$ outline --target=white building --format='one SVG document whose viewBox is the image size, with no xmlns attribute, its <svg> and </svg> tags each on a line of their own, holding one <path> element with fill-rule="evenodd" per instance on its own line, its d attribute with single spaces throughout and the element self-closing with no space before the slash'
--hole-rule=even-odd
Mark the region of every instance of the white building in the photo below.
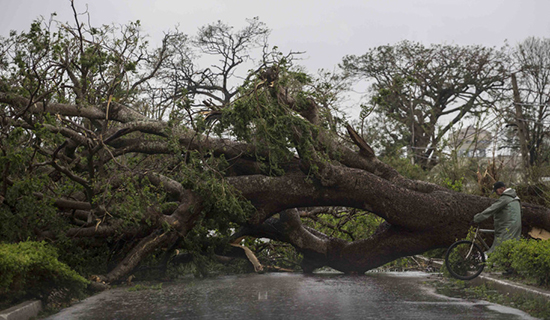
<svg viewBox="0 0 550 320">
<path fill-rule="evenodd" d="M 457 151 L 458 155 L 462 157 L 477 158 L 484 158 L 490 156 L 490 152 L 492 137 L 488 131 L 471 126 L 464 128 L 452 135 L 450 143 L 452 148 Z"/>
</svg>

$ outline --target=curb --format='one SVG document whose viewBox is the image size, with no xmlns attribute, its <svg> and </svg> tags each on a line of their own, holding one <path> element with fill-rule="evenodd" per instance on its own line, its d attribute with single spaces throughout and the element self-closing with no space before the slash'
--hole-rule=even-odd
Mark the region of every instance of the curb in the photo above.
<svg viewBox="0 0 550 320">
<path fill-rule="evenodd" d="M 509 293 L 528 294 L 532 296 L 537 296 L 545 298 L 550 301 L 550 292 L 545 290 L 513 282 L 507 280 L 499 279 L 495 277 L 489 273 L 483 273 L 477 277 L 469 282 L 476 286 L 484 284 L 488 284 L 493 288 L 498 291 L 505 294 Z M 443 264 L 443 260 L 439 259 L 430 259 L 420 256 L 414 256 L 441 268 Z"/>
<path fill-rule="evenodd" d="M 539 296 L 545 298 L 550 301 L 550 292 L 538 288 L 532 287 L 493 277 L 491 274 L 483 274 L 470 281 L 475 285 L 488 284 L 495 289 L 500 292 L 510 293 L 512 294 L 516 293 L 521 294 L 528 294 L 532 296 Z"/>
<path fill-rule="evenodd" d="M 42 311 L 42 305 L 41 301 L 37 300 L 27 301 L 15 306 L 5 310 L 0 311 L 0 320 L 27 320 L 37 316 L 40 311 Z"/>
</svg>

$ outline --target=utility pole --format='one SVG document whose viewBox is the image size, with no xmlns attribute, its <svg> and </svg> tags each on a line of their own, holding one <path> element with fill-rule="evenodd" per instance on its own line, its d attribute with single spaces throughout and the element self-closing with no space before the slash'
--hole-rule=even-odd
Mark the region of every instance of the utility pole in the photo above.
<svg viewBox="0 0 550 320">
<path fill-rule="evenodd" d="M 530 173 L 530 168 L 529 149 L 528 144 L 529 138 L 529 134 L 524 116 L 523 116 L 521 100 L 517 82 L 516 74 L 512 72 L 511 78 L 513 93 L 513 98 L 515 109 L 516 124 L 518 129 L 518 136 L 520 144 L 520 149 L 522 158 L 523 170 L 524 168 L 523 177 L 524 183 L 528 185 Z"/>
</svg>

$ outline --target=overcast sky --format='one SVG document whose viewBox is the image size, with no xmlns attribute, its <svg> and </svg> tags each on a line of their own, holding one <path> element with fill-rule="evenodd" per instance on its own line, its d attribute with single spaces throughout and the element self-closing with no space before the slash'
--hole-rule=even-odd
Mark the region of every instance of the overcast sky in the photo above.
<svg viewBox="0 0 550 320">
<path fill-rule="evenodd" d="M 306 51 L 305 58 L 301 63 L 312 73 L 321 68 L 333 70 L 345 54 L 363 54 L 369 49 L 380 45 L 393 44 L 405 39 L 430 44 L 455 44 L 462 45 L 477 44 L 500 47 L 507 40 L 512 46 L 530 36 L 550 38 L 550 0 L 345 0 L 333 1 L 311 0 L 277 0 L 271 1 L 241 0 L 75 0 L 76 7 L 81 12 L 88 8 L 93 26 L 112 23 L 124 24 L 130 21 L 141 20 L 144 32 L 151 36 L 153 43 L 162 37 L 163 32 L 172 29 L 178 24 L 181 32 L 194 35 L 199 27 L 219 20 L 238 28 L 244 26 L 247 18 L 259 17 L 271 30 L 270 45 L 277 45 L 284 54 L 290 51 Z M 59 21 L 74 21 L 69 0 L 0 0 L 0 36 L 7 36 L 10 30 L 27 30 L 33 20 L 39 16 L 49 17 L 52 12 L 57 12 Z"/>
<path fill-rule="evenodd" d="M 259 17 L 272 31 L 269 44 L 278 46 L 284 52 L 293 51 L 307 51 L 306 60 L 302 63 L 312 72 L 319 68 L 333 69 L 345 54 L 363 54 L 370 48 L 386 44 L 393 44 L 405 39 L 424 43 L 468 44 L 478 44 L 501 47 L 506 39 L 512 45 L 530 36 L 550 37 L 550 0 L 343 0 L 337 1 L 303 0 L 276 0 L 272 1 L 240 0 L 75 0 L 77 10 L 84 11 L 88 5 L 92 25 L 116 23 L 122 24 L 130 21 L 141 20 L 144 31 L 154 39 L 160 39 L 162 32 L 179 25 L 179 30 L 189 34 L 195 34 L 198 27 L 219 20 L 238 27 L 243 26 L 246 18 Z M 52 12 L 56 12 L 60 21 L 72 21 L 72 14 L 69 0 L 0 0 L 0 35 L 7 36 L 10 30 L 27 30 L 33 19 L 41 15 L 48 17 Z"/>
</svg>

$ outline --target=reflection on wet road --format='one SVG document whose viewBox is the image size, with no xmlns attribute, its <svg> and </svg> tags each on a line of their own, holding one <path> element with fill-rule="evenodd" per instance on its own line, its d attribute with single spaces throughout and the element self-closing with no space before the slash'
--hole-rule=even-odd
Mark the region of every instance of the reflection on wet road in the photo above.
<svg viewBox="0 0 550 320">
<path fill-rule="evenodd" d="M 474 302 L 437 295 L 430 291 L 428 286 L 421 284 L 429 276 L 421 273 L 370 273 L 360 276 L 317 274 L 313 275 L 272 273 L 232 276 L 202 280 L 191 279 L 177 282 L 163 283 L 161 290 L 128 291 L 128 288 L 114 289 L 89 298 L 46 319 L 55 320 L 68 319 L 254 319 L 424 319 L 534 319 L 517 310 L 483 302 Z"/>
</svg>

